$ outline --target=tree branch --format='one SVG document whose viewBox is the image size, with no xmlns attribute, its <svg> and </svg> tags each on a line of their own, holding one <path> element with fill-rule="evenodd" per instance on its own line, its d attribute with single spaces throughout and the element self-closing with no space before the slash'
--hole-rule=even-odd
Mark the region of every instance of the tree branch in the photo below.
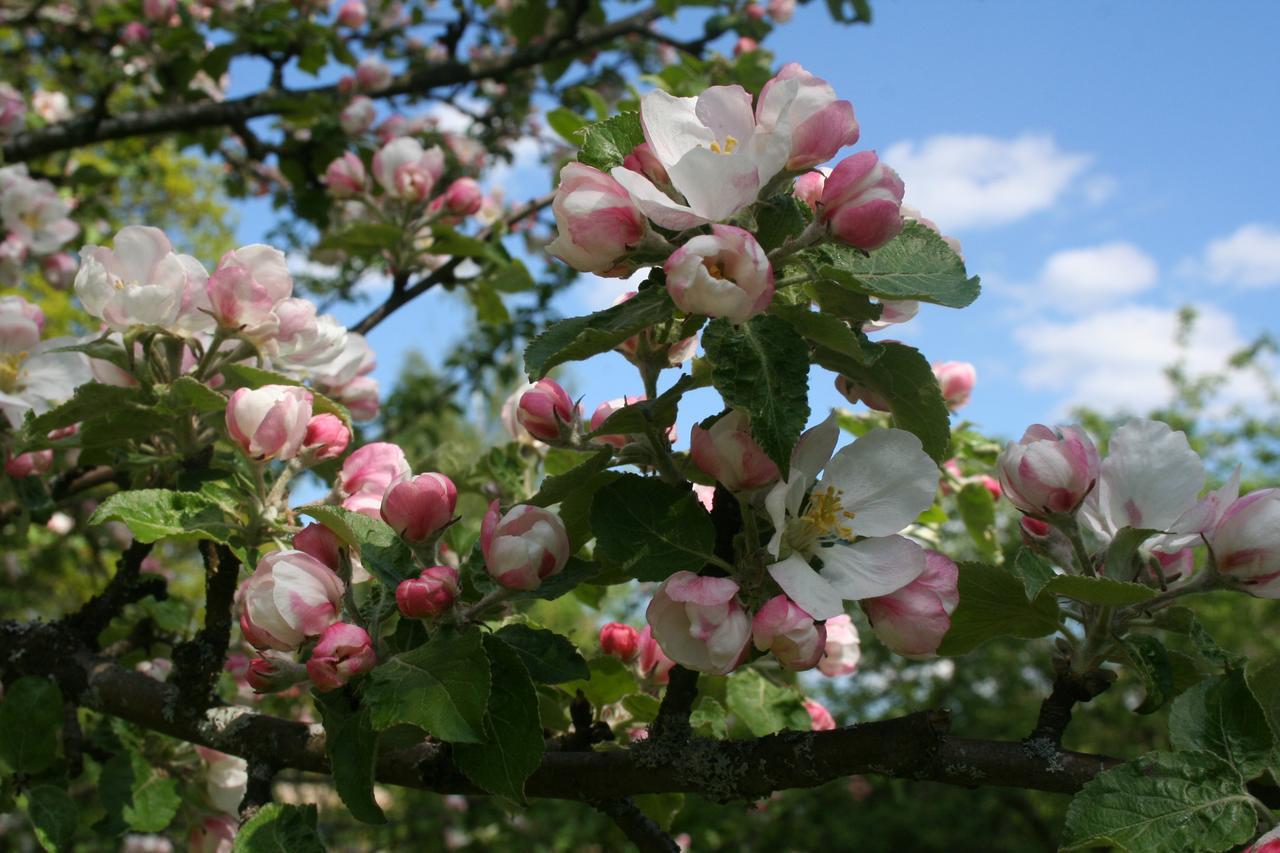
<svg viewBox="0 0 1280 853">
<path fill-rule="evenodd" d="M 1036 725 L 1029 737 L 1029 741 L 1045 741 L 1056 747 L 1060 746 L 1067 727 L 1071 721 L 1074 704 L 1088 702 L 1109 688 L 1115 679 L 1115 673 L 1099 669 L 1077 674 L 1071 670 L 1069 660 L 1055 661 L 1056 676 L 1051 693 L 1042 703 Z"/>
<path fill-rule="evenodd" d="M 190 132 L 210 128 L 241 125 L 258 117 L 274 114 L 304 98 L 325 98 L 337 103 L 344 96 L 336 85 L 297 90 L 269 89 L 252 95 L 220 101 L 206 100 L 193 103 L 174 104 L 105 117 L 89 113 L 36 130 L 20 133 L 1 148 L 3 162 L 18 162 L 46 154 L 111 140 L 172 132 Z M 490 79 L 500 79 L 514 72 L 571 55 L 627 35 L 650 35 L 647 25 L 663 14 L 654 6 L 574 37 L 522 48 L 499 64 L 479 67 L 453 61 L 411 71 L 394 77 L 389 86 L 371 95 L 383 99 L 399 95 L 423 95 L 438 88 Z"/>
<path fill-rule="evenodd" d="M 204 562 L 206 579 L 205 625 L 192 639 L 179 644 L 173 650 L 174 673 L 173 680 L 182 696 L 184 707 L 202 711 L 215 701 L 214 688 L 225 661 L 231 633 L 233 601 L 241 565 L 229 547 L 202 540 L 200 550 Z"/>
<path fill-rule="evenodd" d="M 99 636 L 116 616 L 128 605 L 149 595 L 162 594 L 166 591 L 166 581 L 160 577 L 141 578 L 141 565 L 152 549 L 152 545 L 134 541 L 124 552 L 116 564 L 116 572 L 103 591 L 84 604 L 79 611 L 64 618 L 61 624 L 84 643 L 87 648 L 96 650 Z"/>
<path fill-rule="evenodd" d="M 679 847 L 658 824 L 637 807 L 629 796 L 616 799 L 592 803 L 594 807 L 612 819 L 619 828 L 641 853 L 678 853 Z"/>
</svg>

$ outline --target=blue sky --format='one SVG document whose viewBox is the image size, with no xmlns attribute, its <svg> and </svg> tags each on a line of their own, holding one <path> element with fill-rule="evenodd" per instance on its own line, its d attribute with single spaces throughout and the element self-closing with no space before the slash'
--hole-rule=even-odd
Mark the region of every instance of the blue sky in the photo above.
<svg viewBox="0 0 1280 853">
<path fill-rule="evenodd" d="M 979 386 L 962 415 L 1001 435 L 1017 435 L 1028 423 L 1060 417 L 1074 402 L 1110 409 L 1150 407 L 1167 396 L 1160 370 L 1171 358 L 1174 315 L 1180 305 L 1195 304 L 1203 311 L 1202 331 L 1190 357 L 1193 367 L 1215 369 L 1232 350 L 1280 323 L 1280 160 L 1275 156 L 1280 120 L 1275 90 L 1280 68 L 1273 41 L 1280 28 L 1280 4 L 1261 2 L 1148 4 L 984 2 L 879 2 L 871 27 L 833 27 L 820 2 L 803 8 L 767 42 L 779 64 L 797 59 L 853 103 L 863 131 L 857 149 L 873 148 L 904 175 L 908 201 L 961 241 L 970 271 L 983 277 L 984 296 L 963 312 L 929 308 L 891 334 L 919 347 L 933 360 L 968 360 L 978 366 Z M 384 388 L 392 383 L 405 349 L 425 339 L 450 340 L 469 311 L 450 295 L 434 294 L 400 312 L 371 335 Z M 591 409 L 603 399 L 640 392 L 635 374 L 619 356 L 609 355 L 568 371 L 562 380 Z M 606 306 L 621 289 L 618 282 L 587 277 L 561 299 L 566 315 Z M 518 166 L 497 178 L 515 201 L 547 189 L 549 172 L 531 164 L 532 144 Z M 259 203 L 245 206 L 239 235 L 245 243 L 263 238 L 270 213 Z M 817 369 L 812 379 L 814 416 L 844 402 Z M 681 432 L 711 409 L 708 393 L 681 414 Z M 1228 389 L 1230 399 L 1250 401 L 1262 392 L 1247 379 Z M 690 9 L 676 29 L 694 28 L 701 15 Z M 360 317 L 368 305 L 338 312 L 345 321 Z"/>
</svg>

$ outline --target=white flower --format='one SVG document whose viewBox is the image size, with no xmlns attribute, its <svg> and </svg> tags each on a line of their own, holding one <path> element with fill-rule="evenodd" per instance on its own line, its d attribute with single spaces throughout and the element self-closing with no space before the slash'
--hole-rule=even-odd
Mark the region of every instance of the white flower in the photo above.
<svg viewBox="0 0 1280 853">
<path fill-rule="evenodd" d="M 73 338 L 57 338 L 44 341 L 28 352 L 0 354 L 0 409 L 13 427 L 20 427 L 27 411 L 38 415 L 70 398 L 76 387 L 93 379 L 88 360 L 83 354 L 74 352 L 50 352 L 55 349 L 77 343 Z"/>
<path fill-rule="evenodd" d="M 787 546 L 791 554 L 769 567 L 770 574 L 788 596 L 818 621 L 842 614 L 842 602 L 886 595 L 910 583 L 925 570 L 925 553 L 919 545 L 897 534 L 933 503 L 939 477 L 937 467 L 913 434 L 897 429 L 874 429 L 832 456 L 839 432 L 834 415 L 802 436 L 792 456 L 789 479 L 776 485 L 766 497 L 766 506 L 776 531 L 767 548 L 777 558 Z M 810 564 L 815 557 L 822 562 L 818 570 Z"/>
<path fill-rule="evenodd" d="M 81 250 L 82 263 L 75 280 L 75 290 L 86 310 L 120 332 L 135 324 L 162 326 L 172 330 L 193 331 L 210 326 L 213 318 L 199 309 L 208 305 L 205 286 L 208 276 L 203 267 L 192 257 L 175 253 L 166 235 L 156 227 L 128 226 L 117 232 L 112 249 L 88 245 Z"/>
<path fill-rule="evenodd" d="M 71 205 L 59 196 L 55 187 L 47 181 L 29 178 L 25 164 L 13 166 L 0 168 L 0 221 L 12 237 L 34 254 L 43 255 L 53 253 L 79 233 L 79 226 L 68 218 Z"/>
</svg>

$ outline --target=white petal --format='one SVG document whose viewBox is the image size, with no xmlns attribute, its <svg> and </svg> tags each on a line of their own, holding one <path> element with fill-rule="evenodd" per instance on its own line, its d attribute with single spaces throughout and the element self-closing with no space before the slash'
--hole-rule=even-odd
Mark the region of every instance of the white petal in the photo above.
<svg viewBox="0 0 1280 853">
<path fill-rule="evenodd" d="M 747 151 L 741 151 L 730 154 L 716 153 L 707 148 L 695 148 L 686 153 L 679 162 L 667 169 L 673 185 L 684 195 L 692 211 L 712 221 L 726 220 L 742 208 L 756 200 L 761 186 L 759 167 Z"/>
<path fill-rule="evenodd" d="M 697 99 L 689 97 L 675 97 L 662 90 L 656 90 L 641 97 L 641 116 L 645 137 L 658 160 L 669 170 L 691 149 L 702 146 L 708 146 L 716 140 L 712 132 L 697 116 Z"/>
<path fill-rule="evenodd" d="M 698 121 L 710 130 L 715 140 L 724 143 L 731 136 L 739 143 L 745 143 L 754 132 L 755 126 L 751 96 L 740 85 L 710 87 L 697 97 L 695 111 Z"/>
<path fill-rule="evenodd" d="M 840 430 L 834 410 L 823 422 L 803 433 L 799 439 L 791 457 L 791 477 L 795 477 L 797 472 L 802 472 L 811 482 L 815 480 L 831 458 L 840 434 Z"/>
<path fill-rule="evenodd" d="M 939 474 L 936 464 L 923 450 L 919 439 L 911 433 L 896 429 L 875 429 L 838 451 L 828 464 L 821 483 L 841 489 L 844 508 L 856 514 L 851 526 L 861 536 L 884 536 L 904 529 L 932 504 L 936 492 Z"/>
<path fill-rule="evenodd" d="M 1167 424 L 1150 420 L 1132 420 L 1115 431 L 1110 440 L 1108 457 L 1102 462 L 1097 490 L 1099 507 L 1103 517 L 1118 529 L 1125 526 L 1161 530 L 1168 530 L 1181 515 L 1194 506 L 1205 479 L 1204 466 L 1198 455 L 1191 449 L 1184 433 L 1172 430 Z"/>
<path fill-rule="evenodd" d="M 615 167 L 610 174 L 629 194 L 639 210 L 648 218 L 661 227 L 679 231 L 705 224 L 708 220 L 694 212 L 691 208 L 673 201 L 644 176 L 623 167 Z"/>
<path fill-rule="evenodd" d="M 791 600 L 817 620 L 828 619 L 843 613 L 842 596 L 830 583 L 818 574 L 800 555 L 793 555 L 768 567 L 769 573 Z M 923 571 L 923 555 L 921 555 L 921 571 Z"/>
<path fill-rule="evenodd" d="M 916 579 L 925 570 L 925 552 L 917 543 L 900 536 L 886 536 L 867 539 L 854 543 L 837 542 L 817 550 L 817 555 L 823 562 L 821 577 L 845 600 L 859 600 L 890 594 Z"/>
</svg>

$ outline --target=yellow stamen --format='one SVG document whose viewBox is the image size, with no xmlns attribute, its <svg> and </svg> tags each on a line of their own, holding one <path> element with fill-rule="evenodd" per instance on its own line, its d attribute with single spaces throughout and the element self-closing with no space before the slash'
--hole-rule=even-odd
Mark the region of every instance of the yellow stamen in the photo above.
<svg viewBox="0 0 1280 853">
<path fill-rule="evenodd" d="M 829 486 L 821 491 L 814 491 L 810 496 L 806 511 L 799 519 L 810 527 L 817 536 L 828 536 L 833 535 L 843 539 L 852 540 L 855 535 L 848 523 L 856 514 L 844 509 L 841 502 L 842 490 Z"/>
<path fill-rule="evenodd" d="M 731 135 L 726 137 L 723 147 L 719 142 L 713 141 L 709 147 L 712 152 L 720 154 L 730 154 L 735 150 L 738 144 L 738 140 Z"/>
</svg>

